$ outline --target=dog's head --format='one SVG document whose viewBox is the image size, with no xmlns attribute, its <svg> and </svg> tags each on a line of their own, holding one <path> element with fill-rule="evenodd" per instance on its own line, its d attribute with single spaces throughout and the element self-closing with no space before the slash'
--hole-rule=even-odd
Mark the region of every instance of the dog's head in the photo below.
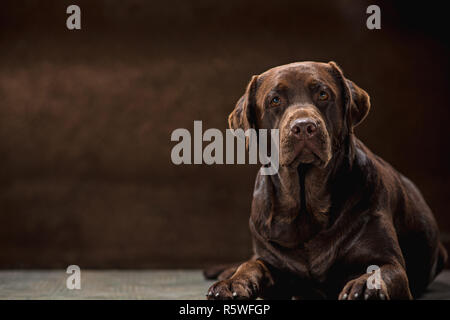
<svg viewBox="0 0 450 320">
<path fill-rule="evenodd" d="M 345 78 L 342 71 L 335 63 L 299 62 L 273 68 L 257 76 L 253 76 L 247 87 L 245 94 L 240 98 L 229 118 L 229 125 L 231 129 L 279 129 L 280 137 L 280 165 L 285 166 L 297 166 L 303 163 L 308 163 L 325 168 L 335 153 L 339 151 L 344 140 L 351 134 L 354 127 L 361 123 L 368 113 L 370 108 L 370 100 L 368 94 L 351 81 Z"/>
</svg>

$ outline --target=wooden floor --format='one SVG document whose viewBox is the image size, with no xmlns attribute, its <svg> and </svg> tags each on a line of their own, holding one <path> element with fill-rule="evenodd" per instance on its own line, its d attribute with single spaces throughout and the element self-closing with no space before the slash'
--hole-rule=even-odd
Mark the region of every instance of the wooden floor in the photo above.
<svg viewBox="0 0 450 320">
<path fill-rule="evenodd" d="M 66 280 L 69 275 L 63 271 L 52 271 L 37 270 L 33 271 L 0 271 L 0 299 L 204 299 L 206 291 L 213 282 L 205 281 L 200 271 L 196 270 L 120 271 L 81 271 L 81 290 L 69 290 L 66 286 Z M 450 300 L 450 271 L 446 271 L 440 275 L 430 287 L 423 299 L 445 299 Z"/>
</svg>

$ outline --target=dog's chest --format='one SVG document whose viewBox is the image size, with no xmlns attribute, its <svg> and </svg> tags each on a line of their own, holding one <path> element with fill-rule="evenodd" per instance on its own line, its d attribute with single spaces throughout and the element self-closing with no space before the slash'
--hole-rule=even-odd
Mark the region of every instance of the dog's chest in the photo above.
<svg viewBox="0 0 450 320">
<path fill-rule="evenodd" d="M 271 223 L 267 231 L 266 232 L 266 236 L 268 240 L 276 243 L 284 247 L 291 248 L 296 248 L 302 241 L 302 236 L 299 231 L 299 226 L 295 223 L 290 222 L 286 220 L 274 219 Z"/>
<path fill-rule="evenodd" d="M 294 219 L 290 219 L 282 217 L 276 216 L 271 220 L 265 233 L 268 240 L 275 242 L 287 248 L 298 248 L 311 239 L 321 230 L 323 226 L 321 221 L 316 221 L 315 216 L 305 212 L 300 212 Z"/>
</svg>

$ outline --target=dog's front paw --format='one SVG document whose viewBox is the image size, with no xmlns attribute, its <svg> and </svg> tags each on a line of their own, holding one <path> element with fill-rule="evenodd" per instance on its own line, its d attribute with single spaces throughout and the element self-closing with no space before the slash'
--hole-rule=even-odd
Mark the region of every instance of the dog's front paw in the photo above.
<svg viewBox="0 0 450 320">
<path fill-rule="evenodd" d="M 254 299 L 256 298 L 256 289 L 254 285 L 250 281 L 246 279 L 228 279 L 217 282 L 211 286 L 206 295 L 208 300 L 222 300 L 235 299 L 239 300 Z"/>
<path fill-rule="evenodd" d="M 339 295 L 338 299 L 341 300 L 388 300 L 389 297 L 386 286 L 383 280 L 379 278 L 379 289 L 373 288 L 368 288 L 368 279 L 370 275 L 362 275 L 360 277 L 350 281 L 346 284 L 344 288 Z"/>
</svg>

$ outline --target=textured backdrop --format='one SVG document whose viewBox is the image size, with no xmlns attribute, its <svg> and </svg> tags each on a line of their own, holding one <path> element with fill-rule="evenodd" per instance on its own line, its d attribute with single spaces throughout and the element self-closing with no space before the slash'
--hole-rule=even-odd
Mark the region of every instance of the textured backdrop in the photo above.
<svg viewBox="0 0 450 320">
<path fill-rule="evenodd" d="M 450 234 L 448 206 L 449 175 L 448 130 L 449 43 L 444 26 L 444 11 L 408 4 L 356 1 L 267 1 L 230 0 L 218 5 L 210 1 L 163 1 L 151 4 L 147 1 L 2 1 L 0 15 L 0 268 L 26 268 L 65 267 L 70 264 L 94 268 L 197 267 L 216 262 L 230 262 L 247 258 L 252 250 L 247 224 L 253 184 L 257 166 L 174 166 L 170 160 L 170 133 L 180 126 L 192 130 L 194 120 L 202 120 L 204 128 L 226 128 L 226 118 L 251 77 L 273 66 L 300 60 L 335 61 L 343 68 L 347 76 L 370 93 L 373 108 L 367 119 L 357 130 L 357 135 L 373 150 L 418 184 L 434 211 L 442 231 Z M 82 31 L 68 31 L 65 26 L 66 6 L 77 3 L 82 9 Z M 370 31 L 365 27 L 366 6 L 378 3 L 382 11 L 382 30 Z"/>
</svg>

